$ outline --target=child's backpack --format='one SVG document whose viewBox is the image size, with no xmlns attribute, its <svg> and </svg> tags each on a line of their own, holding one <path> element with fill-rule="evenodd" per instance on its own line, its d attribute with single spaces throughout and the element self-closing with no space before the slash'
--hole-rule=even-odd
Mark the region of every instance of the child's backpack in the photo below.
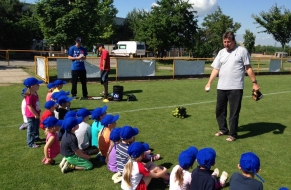
<svg viewBox="0 0 291 190">
<path fill-rule="evenodd" d="M 136 95 L 130 94 L 126 95 L 127 97 L 127 101 L 136 101 L 138 99 L 134 96 Z"/>
</svg>

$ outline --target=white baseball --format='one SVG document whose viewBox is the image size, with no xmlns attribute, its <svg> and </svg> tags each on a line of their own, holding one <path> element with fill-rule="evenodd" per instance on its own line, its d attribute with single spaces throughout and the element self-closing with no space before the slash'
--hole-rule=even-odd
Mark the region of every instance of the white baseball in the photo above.
<svg viewBox="0 0 291 190">
<path fill-rule="evenodd" d="M 208 92 L 210 89 L 210 87 L 206 87 L 205 90 Z"/>
</svg>

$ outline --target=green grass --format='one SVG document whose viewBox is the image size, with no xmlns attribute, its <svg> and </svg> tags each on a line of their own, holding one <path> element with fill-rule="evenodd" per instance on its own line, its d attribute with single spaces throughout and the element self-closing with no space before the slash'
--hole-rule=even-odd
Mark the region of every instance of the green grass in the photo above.
<svg viewBox="0 0 291 190">
<path fill-rule="evenodd" d="M 290 76 L 283 75 L 275 76 L 257 76 L 264 98 L 257 102 L 251 99 L 251 80 L 247 77 L 239 123 L 239 139 L 231 144 L 225 140 L 226 136 L 215 138 L 214 134 L 218 129 L 215 117 L 216 85 L 218 80 L 215 80 L 209 93 L 204 92 L 204 87 L 208 79 L 163 80 L 111 82 L 108 86 L 111 90 L 113 85 L 124 85 L 124 93 L 133 93 L 139 101 L 131 102 L 124 101 L 118 102 L 112 101 L 108 103 L 108 112 L 114 114 L 121 114 L 116 126 L 132 125 L 139 128 L 140 133 L 136 137 L 137 141 L 148 142 L 155 152 L 161 154 L 163 158 L 154 163 L 168 167 L 169 171 L 178 163 L 177 159 L 180 152 L 192 145 L 198 148 L 207 147 L 213 147 L 217 153 L 216 163 L 215 167 L 227 171 L 230 175 L 234 172 L 238 171 L 237 166 L 241 153 L 248 151 L 253 151 L 261 158 L 261 170 L 260 174 L 265 180 L 264 189 L 273 190 L 283 186 L 291 187 L 289 172 L 290 168 L 290 149 L 289 142 L 291 138 L 290 117 L 291 108 L 289 103 L 291 91 L 289 82 Z M 20 107 L 22 99 L 20 93 L 23 85 L 16 85 L 0 86 L 1 107 L 0 114 L 1 125 L 0 129 L 1 139 L 0 137 L 1 162 L 0 183 L 1 189 L 107 189 L 120 189 L 120 184 L 114 184 L 111 180 L 112 173 L 108 171 L 106 166 L 100 164 L 92 157 L 94 169 L 89 171 L 76 171 L 66 174 L 62 174 L 58 166 L 46 166 L 42 164 L 43 152 L 43 146 L 37 150 L 26 147 L 26 132 L 18 129 L 22 122 Z M 74 100 L 71 107 L 77 109 L 83 107 L 91 109 L 105 105 L 101 100 Z M 179 119 L 172 116 L 171 112 L 177 106 L 183 106 L 187 108 L 188 117 L 184 119 Z M 89 95 L 98 95 L 102 90 L 102 86 L 98 83 L 88 83 Z M 167 189 L 160 180 L 153 180 L 148 189 Z M 39 91 L 42 108 L 45 102 L 46 87 L 42 85 Z M 64 85 L 64 90 L 70 90 L 70 84 Z M 78 83 L 78 94 L 81 95 L 81 87 Z M 42 130 L 40 130 L 41 138 L 45 137 Z M 195 162 L 193 169 L 197 166 Z"/>
</svg>

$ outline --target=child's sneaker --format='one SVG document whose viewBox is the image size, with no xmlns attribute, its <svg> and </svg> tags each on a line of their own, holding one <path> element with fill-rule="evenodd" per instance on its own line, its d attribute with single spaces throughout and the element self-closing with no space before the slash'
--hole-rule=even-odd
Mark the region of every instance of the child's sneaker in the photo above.
<svg viewBox="0 0 291 190">
<path fill-rule="evenodd" d="M 19 128 L 19 130 L 23 130 L 27 129 L 27 123 L 23 123 Z"/>
<path fill-rule="evenodd" d="M 215 168 L 213 174 L 212 172 L 212 176 L 218 177 L 219 175 L 219 169 L 217 168 Z"/>
<path fill-rule="evenodd" d="M 122 176 L 120 172 L 118 172 L 114 174 L 113 173 L 112 180 L 115 180 L 118 176 Z"/>
<path fill-rule="evenodd" d="M 63 168 L 61 170 L 63 174 L 64 172 L 64 174 L 74 170 L 75 168 L 75 166 L 71 164 L 70 165 L 67 161 L 66 163 L 67 163 L 69 164 L 65 164 Z"/>
<path fill-rule="evenodd" d="M 33 146 L 29 146 L 32 148 L 39 148 L 40 146 L 36 144 L 31 145 Z"/>
<path fill-rule="evenodd" d="M 151 155 L 151 161 L 155 161 L 160 159 L 160 154 L 154 154 L 156 155 Z"/>
<path fill-rule="evenodd" d="M 220 177 L 220 183 L 222 187 L 224 187 L 228 178 L 228 173 L 224 171 L 223 171 Z"/>
<path fill-rule="evenodd" d="M 59 167 L 62 169 L 65 164 L 65 162 L 67 162 L 64 156 L 61 162 L 60 161 Z"/>
</svg>

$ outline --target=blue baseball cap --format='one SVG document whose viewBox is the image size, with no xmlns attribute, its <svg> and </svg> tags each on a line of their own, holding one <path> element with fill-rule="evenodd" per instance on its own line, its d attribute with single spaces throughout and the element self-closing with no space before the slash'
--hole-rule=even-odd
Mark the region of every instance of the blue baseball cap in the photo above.
<svg viewBox="0 0 291 190">
<path fill-rule="evenodd" d="M 197 161 L 200 166 L 208 169 L 212 168 L 210 167 L 215 164 L 216 153 L 214 149 L 212 148 L 202 148 L 204 149 L 200 149 L 197 154 Z"/>
<path fill-rule="evenodd" d="M 57 86 L 66 84 L 66 81 L 61 80 L 57 79 L 59 80 L 54 81 L 54 85 Z"/>
<path fill-rule="evenodd" d="M 290 190 L 286 187 L 280 187 L 279 190 Z"/>
<path fill-rule="evenodd" d="M 48 89 L 55 88 L 55 84 L 53 83 L 48 83 L 47 86 Z"/>
<path fill-rule="evenodd" d="M 80 116 L 79 118 L 73 117 L 68 117 L 64 119 L 62 125 L 62 129 L 66 130 L 64 131 L 69 131 L 77 125 L 80 125 L 78 124 L 82 123 L 83 120 Z"/>
<path fill-rule="evenodd" d="M 121 139 L 126 140 L 132 138 L 132 137 L 137 135 L 139 132 L 138 128 L 133 128 L 130 126 L 126 126 L 122 127 L 122 128 L 120 132 Z"/>
<path fill-rule="evenodd" d="M 260 160 L 258 156 L 252 152 L 246 152 L 241 155 L 240 162 L 240 166 L 241 168 L 244 172 L 253 173 L 263 182 L 264 182 L 263 178 L 256 173 L 260 170 Z"/>
<path fill-rule="evenodd" d="M 70 94 L 68 90 L 68 92 L 62 90 L 58 92 L 54 92 L 52 95 L 52 99 L 56 100 L 61 96 L 68 96 Z"/>
<path fill-rule="evenodd" d="M 77 116 L 77 112 L 73 110 L 69 111 L 65 114 L 64 119 L 65 117 L 65 119 L 69 117 L 76 117 Z"/>
<path fill-rule="evenodd" d="M 85 108 L 82 108 L 78 110 L 76 114 L 77 117 L 81 117 L 84 118 L 92 114 L 90 111 Z"/>
<path fill-rule="evenodd" d="M 180 167 L 182 167 L 184 169 L 188 169 L 193 165 L 195 160 L 198 153 L 198 149 L 196 147 L 192 146 L 187 149 L 181 152 L 178 158 L 179 163 Z"/>
<path fill-rule="evenodd" d="M 52 107 L 57 105 L 58 104 L 54 101 L 50 100 L 51 101 L 47 101 L 44 106 L 47 110 L 48 109 L 52 108 Z"/>
<path fill-rule="evenodd" d="M 25 79 L 23 83 L 26 87 L 30 87 L 37 84 L 41 84 L 44 82 L 41 80 L 37 80 L 37 79 L 33 77 L 28 77 L 30 78 Z"/>
<path fill-rule="evenodd" d="M 73 98 L 68 97 L 63 95 L 63 96 L 58 97 L 57 102 L 59 105 L 62 105 L 63 103 L 70 102 Z"/>
<path fill-rule="evenodd" d="M 128 150 L 127 152 L 129 156 L 133 158 L 137 158 L 141 156 L 146 150 L 147 152 L 146 148 L 143 143 L 137 142 L 133 142 L 133 143 L 129 145 Z"/>
<path fill-rule="evenodd" d="M 43 124 L 45 128 L 50 128 L 56 126 L 61 126 L 63 122 L 63 120 L 59 120 L 54 117 L 55 116 L 51 116 L 47 118 L 41 123 Z"/>
<path fill-rule="evenodd" d="M 24 97 L 24 95 L 27 90 L 27 88 L 26 87 L 22 89 L 21 96 Z"/>
<path fill-rule="evenodd" d="M 115 128 L 111 131 L 110 136 L 110 140 L 113 140 L 111 141 L 116 142 L 120 140 L 120 132 L 121 128 Z"/>
<path fill-rule="evenodd" d="M 106 112 L 107 108 L 107 106 L 105 105 L 102 107 L 97 108 L 92 111 L 92 115 L 91 118 L 96 120 L 100 120 L 98 119 Z"/>
<path fill-rule="evenodd" d="M 105 127 L 106 127 L 110 124 L 111 124 L 115 122 L 119 119 L 119 115 L 114 115 L 116 116 L 111 115 L 107 115 L 103 117 L 101 121 L 101 124 Z"/>
</svg>

